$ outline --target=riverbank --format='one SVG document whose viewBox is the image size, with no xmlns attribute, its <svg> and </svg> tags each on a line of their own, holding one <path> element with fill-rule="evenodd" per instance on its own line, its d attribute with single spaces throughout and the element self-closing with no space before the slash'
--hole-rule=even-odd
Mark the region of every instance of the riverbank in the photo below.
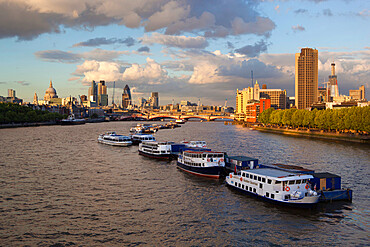
<svg viewBox="0 0 370 247">
<path fill-rule="evenodd" d="M 345 141 L 361 143 L 370 144 L 370 135 L 363 135 L 352 133 L 327 132 L 322 131 L 324 130 L 301 129 L 293 129 L 282 127 L 272 127 L 258 126 L 254 125 L 256 126 L 251 126 L 252 129 L 264 132 L 279 134 L 295 136 L 307 137 L 309 138 L 328 139 L 332 140 Z"/>
<path fill-rule="evenodd" d="M 0 129 L 9 128 L 29 127 L 36 127 L 45 126 L 56 125 L 60 125 L 60 122 L 56 121 L 48 121 L 50 122 L 45 122 L 27 123 L 16 123 L 0 124 Z M 107 121 L 103 118 L 96 118 L 94 119 L 88 119 L 87 118 L 86 123 L 99 123 Z"/>
</svg>

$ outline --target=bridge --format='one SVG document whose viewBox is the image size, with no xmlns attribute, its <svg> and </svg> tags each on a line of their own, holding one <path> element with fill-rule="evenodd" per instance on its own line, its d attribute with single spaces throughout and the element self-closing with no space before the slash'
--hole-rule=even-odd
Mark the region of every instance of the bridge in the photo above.
<svg viewBox="0 0 370 247">
<path fill-rule="evenodd" d="M 220 115 L 179 115 L 161 114 L 152 114 L 147 116 L 143 116 L 141 117 L 148 119 L 146 120 L 151 120 L 169 118 L 179 120 L 181 119 L 188 120 L 192 118 L 199 119 L 207 121 L 213 121 L 217 119 L 221 119 L 219 120 L 225 119 L 234 120 L 234 116 Z"/>
</svg>

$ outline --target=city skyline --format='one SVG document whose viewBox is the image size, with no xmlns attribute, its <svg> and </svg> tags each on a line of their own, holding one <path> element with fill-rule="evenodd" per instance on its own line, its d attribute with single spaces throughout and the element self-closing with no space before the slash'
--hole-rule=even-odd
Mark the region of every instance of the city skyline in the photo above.
<svg viewBox="0 0 370 247">
<path fill-rule="evenodd" d="M 304 46 L 318 49 L 318 86 L 322 87 L 331 73 L 331 63 L 335 62 L 340 94 L 348 95 L 350 89 L 357 89 L 362 85 L 369 89 L 370 77 L 370 31 L 356 27 L 365 27 L 370 18 L 369 6 L 363 1 L 302 0 L 298 1 L 205 1 L 201 2 L 186 0 L 180 1 L 154 0 L 147 3 L 115 0 L 109 1 L 62 1 L 53 4 L 46 1 L 0 0 L 0 8 L 4 24 L 0 26 L 0 50 L 3 55 L 0 68 L 0 95 L 6 95 L 9 89 L 15 89 L 19 98 L 32 102 L 35 92 L 39 97 L 45 94 L 51 79 L 59 97 L 86 95 L 92 80 L 105 80 L 110 105 L 115 80 L 115 101 L 119 99 L 125 84 L 130 85 L 133 101 L 143 97 L 147 98 L 151 92 L 159 92 L 162 105 L 187 99 L 195 103 L 200 98 L 203 104 L 223 105 L 226 98 L 229 105 L 235 105 L 235 91 L 251 85 L 250 73 L 253 69 L 255 79 L 269 88 L 286 89 L 288 96 L 294 96 L 295 55 Z"/>
</svg>

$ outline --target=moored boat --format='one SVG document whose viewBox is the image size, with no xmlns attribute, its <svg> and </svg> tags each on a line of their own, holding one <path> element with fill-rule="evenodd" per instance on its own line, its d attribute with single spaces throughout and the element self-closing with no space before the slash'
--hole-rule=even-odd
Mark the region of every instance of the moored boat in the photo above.
<svg viewBox="0 0 370 247">
<path fill-rule="evenodd" d="M 182 141 L 181 143 L 186 145 L 187 147 L 202 148 L 207 148 L 207 145 L 205 141 Z"/>
<path fill-rule="evenodd" d="M 308 208 L 312 207 L 319 202 L 319 196 L 315 191 L 311 190 L 308 180 L 313 178 L 313 176 L 309 174 L 298 174 L 270 168 L 260 168 L 258 169 L 242 170 L 236 174 L 231 172 L 226 178 L 226 184 L 231 187 L 236 189 L 244 193 L 249 194 L 263 200 L 274 203 L 288 206 Z"/>
<path fill-rule="evenodd" d="M 144 141 L 147 142 L 156 141 L 154 136 L 150 134 L 146 134 L 139 133 L 131 135 L 131 139 L 133 144 L 136 145 L 137 145 L 142 142 Z"/>
<path fill-rule="evenodd" d="M 139 144 L 139 154 L 152 158 L 161 159 L 170 159 L 172 155 L 171 150 L 172 144 L 174 144 L 174 142 L 153 142 L 155 141 L 148 142 L 144 141 Z"/>
<path fill-rule="evenodd" d="M 99 143 L 116 146 L 128 146 L 132 145 L 132 143 L 131 138 L 127 136 L 119 135 L 112 131 L 113 132 L 108 132 L 104 134 L 99 135 L 98 140 Z"/>
<path fill-rule="evenodd" d="M 72 114 L 68 116 L 67 119 L 62 119 L 60 122 L 61 125 L 76 125 L 85 124 L 86 122 L 86 120 L 84 119 L 76 119 L 74 114 Z"/>
<path fill-rule="evenodd" d="M 212 178 L 219 178 L 225 166 L 224 156 L 224 152 L 202 151 L 195 151 L 185 150 L 178 156 L 177 165 L 180 169 L 195 175 Z"/>
</svg>

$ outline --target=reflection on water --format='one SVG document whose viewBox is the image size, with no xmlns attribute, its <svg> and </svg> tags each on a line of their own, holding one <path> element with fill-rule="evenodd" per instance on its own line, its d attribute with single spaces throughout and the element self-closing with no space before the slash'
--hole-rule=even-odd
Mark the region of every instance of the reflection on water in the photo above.
<svg viewBox="0 0 370 247">
<path fill-rule="evenodd" d="M 2 144 L 0 151 L 0 182 L 1 186 L 0 201 L 0 246 L 33 245 L 48 246 L 54 244 L 65 245 L 151 245 L 172 246 L 205 245 L 209 246 L 280 245 L 369 245 L 369 198 L 366 190 L 368 186 L 370 156 L 368 146 L 349 143 L 317 140 L 262 133 L 233 125 L 225 125 L 219 122 L 190 122 L 174 130 L 160 130 L 155 136 L 160 141 L 205 140 L 212 149 L 227 152 L 232 155 L 245 155 L 258 158 L 261 163 L 280 163 L 300 165 L 310 169 L 332 172 L 342 176 L 342 185 L 354 189 L 353 203 L 343 202 L 321 204 L 315 209 L 308 211 L 279 207 L 239 193 L 226 187 L 224 181 L 196 177 L 177 169 L 175 162 L 152 160 L 138 155 L 137 146 L 122 148 L 98 144 L 96 140 L 100 133 L 113 130 L 126 135 L 133 122 L 113 122 L 75 126 L 49 126 L 34 128 L 0 129 Z"/>
</svg>

